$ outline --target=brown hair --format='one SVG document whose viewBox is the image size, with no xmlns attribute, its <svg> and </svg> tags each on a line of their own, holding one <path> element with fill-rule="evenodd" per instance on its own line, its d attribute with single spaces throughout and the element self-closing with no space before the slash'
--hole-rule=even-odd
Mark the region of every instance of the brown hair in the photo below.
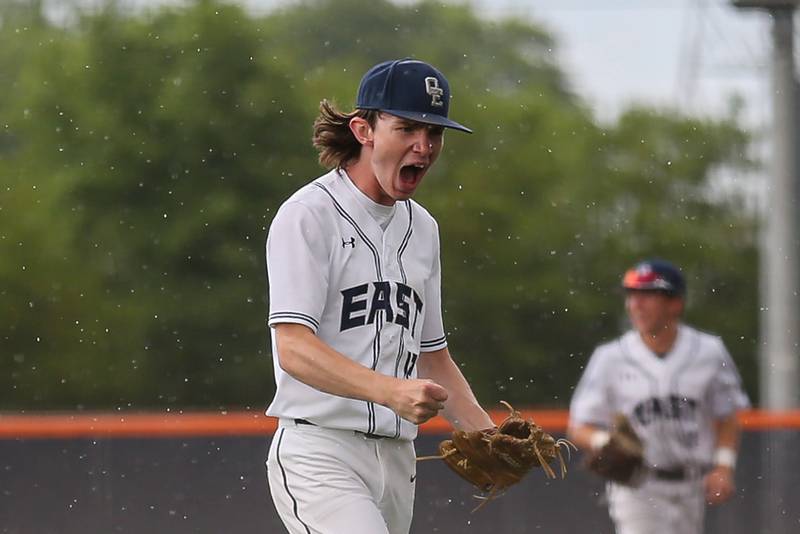
<svg viewBox="0 0 800 534">
<path fill-rule="evenodd" d="M 360 156 L 361 145 L 355 137 L 349 127 L 350 120 L 355 117 L 363 118 L 374 128 L 379 111 L 358 109 L 348 113 L 337 110 L 334 105 L 324 99 L 320 104 L 320 113 L 314 122 L 313 129 L 312 143 L 319 153 L 319 162 L 326 168 L 343 168 L 346 164 Z"/>
</svg>

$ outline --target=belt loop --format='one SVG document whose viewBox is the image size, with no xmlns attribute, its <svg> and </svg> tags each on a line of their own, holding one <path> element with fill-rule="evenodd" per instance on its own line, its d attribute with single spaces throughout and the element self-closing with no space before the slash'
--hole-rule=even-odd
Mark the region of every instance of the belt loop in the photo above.
<svg viewBox="0 0 800 534">
<path fill-rule="evenodd" d="M 297 425 L 303 425 L 318 426 L 313 423 L 305 419 L 299 418 L 295 418 L 293 422 Z"/>
</svg>

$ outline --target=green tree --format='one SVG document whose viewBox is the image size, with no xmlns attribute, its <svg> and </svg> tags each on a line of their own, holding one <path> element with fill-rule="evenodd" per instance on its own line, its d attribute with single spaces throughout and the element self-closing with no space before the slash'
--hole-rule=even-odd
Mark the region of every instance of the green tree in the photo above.
<svg viewBox="0 0 800 534">
<path fill-rule="evenodd" d="M 12 107 L 25 110 L 23 117 L 12 117 L 8 130 L 22 142 L 8 163 L 24 183 L 32 176 L 43 177 L 44 188 L 54 198 L 47 212 L 34 216 L 37 235 L 45 235 L 51 223 L 66 231 L 59 246 L 69 251 L 68 266 L 53 278 L 92 295 L 84 318 L 74 309 L 61 310 L 51 329 L 89 322 L 93 327 L 79 334 L 82 347 L 56 345 L 39 353 L 37 360 L 53 361 L 64 355 L 61 372 L 80 373 L 83 390 L 60 394 L 41 368 L 25 382 L 39 385 L 32 399 L 47 404 L 81 399 L 90 403 L 214 405 L 234 391 L 238 402 L 262 402 L 270 380 L 263 316 L 263 286 L 253 281 L 263 277 L 263 233 L 276 200 L 289 193 L 294 165 L 312 167 L 314 162 L 299 163 L 295 140 L 306 136 L 307 121 L 300 121 L 284 73 L 260 52 L 258 30 L 242 9 L 201 2 L 189 9 L 162 9 L 153 18 L 127 17 L 113 9 L 81 17 L 78 26 L 62 32 L 52 27 L 50 40 L 34 54 L 13 96 Z M 41 297 L 51 292 L 47 286 L 38 288 Z M 32 204 L 19 202 L 21 212 Z M 26 324 L 38 323 L 32 313 Z"/>
</svg>

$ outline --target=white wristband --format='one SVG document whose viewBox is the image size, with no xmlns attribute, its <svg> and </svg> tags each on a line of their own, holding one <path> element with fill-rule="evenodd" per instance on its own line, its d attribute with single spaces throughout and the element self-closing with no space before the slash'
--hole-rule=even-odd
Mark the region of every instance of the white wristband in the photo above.
<svg viewBox="0 0 800 534">
<path fill-rule="evenodd" d="M 729 447 L 720 447 L 715 450 L 713 459 L 715 465 L 727 467 L 732 469 L 736 466 L 737 454 L 735 450 Z"/>
<path fill-rule="evenodd" d="M 610 440 L 610 433 L 606 431 L 602 430 L 597 430 L 591 435 L 589 443 L 592 450 L 596 451 L 603 448 Z"/>
</svg>

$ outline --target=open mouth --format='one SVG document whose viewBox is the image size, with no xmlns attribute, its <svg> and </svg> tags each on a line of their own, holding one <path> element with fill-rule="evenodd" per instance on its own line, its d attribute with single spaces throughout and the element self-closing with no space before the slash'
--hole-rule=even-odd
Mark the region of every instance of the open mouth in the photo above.
<svg viewBox="0 0 800 534">
<path fill-rule="evenodd" d="M 420 181 L 426 170 L 426 166 L 421 164 L 403 165 L 400 170 L 400 177 L 403 183 L 410 185 L 416 185 Z"/>
</svg>

